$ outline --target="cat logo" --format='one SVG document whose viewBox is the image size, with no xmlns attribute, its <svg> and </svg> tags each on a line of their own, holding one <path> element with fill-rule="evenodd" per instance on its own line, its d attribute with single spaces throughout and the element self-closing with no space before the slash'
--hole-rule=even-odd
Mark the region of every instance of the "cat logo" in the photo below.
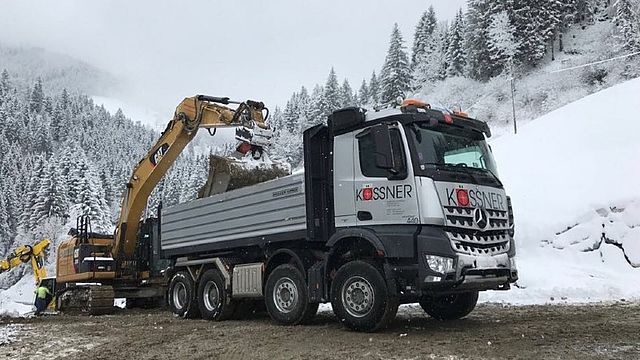
<svg viewBox="0 0 640 360">
<path fill-rule="evenodd" d="M 160 161 L 168 151 L 169 147 L 168 143 L 164 143 L 156 150 L 153 153 L 150 157 L 150 161 L 153 165 L 155 167 Z"/>
</svg>

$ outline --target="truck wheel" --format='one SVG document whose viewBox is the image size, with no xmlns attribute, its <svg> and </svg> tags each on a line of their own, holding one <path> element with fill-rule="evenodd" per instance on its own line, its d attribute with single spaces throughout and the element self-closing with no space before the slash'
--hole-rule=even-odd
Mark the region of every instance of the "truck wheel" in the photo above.
<svg viewBox="0 0 640 360">
<path fill-rule="evenodd" d="M 268 277 L 265 289 L 265 304 L 270 317 L 275 321 L 281 324 L 292 325 L 305 323 L 311 320 L 316 313 L 318 308 L 318 303 L 308 303 L 308 293 L 306 283 L 303 275 L 297 267 L 289 264 L 284 264 L 275 268 Z"/>
<path fill-rule="evenodd" d="M 198 288 L 198 305 L 203 319 L 214 320 L 219 321 L 229 319 L 234 311 L 235 303 L 231 301 L 230 295 L 227 291 L 224 279 L 218 270 L 214 269 L 208 269 L 201 277 Z"/>
<path fill-rule="evenodd" d="M 199 316 L 199 312 L 194 282 L 189 274 L 183 270 L 175 274 L 172 278 L 169 285 L 168 292 L 169 307 L 173 313 L 181 317 L 188 318 L 195 318 Z"/>
<path fill-rule="evenodd" d="M 370 263 L 363 261 L 352 261 L 340 267 L 331 285 L 331 301 L 334 313 L 342 323 L 352 330 L 361 331 L 375 331 L 387 326 L 391 320 L 395 317 L 399 303 L 398 298 L 389 294 L 384 278 L 378 269 Z"/>
<path fill-rule="evenodd" d="M 459 319 L 467 315 L 475 308 L 478 298 L 478 292 L 476 291 L 469 292 L 450 294 L 438 296 L 426 296 L 421 299 L 419 303 L 425 312 L 432 317 L 439 320 L 450 320 Z"/>
</svg>

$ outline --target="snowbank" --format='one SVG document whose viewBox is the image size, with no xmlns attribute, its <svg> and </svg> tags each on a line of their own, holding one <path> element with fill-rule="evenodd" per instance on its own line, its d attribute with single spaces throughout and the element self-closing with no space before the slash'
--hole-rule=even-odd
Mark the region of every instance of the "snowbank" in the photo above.
<svg viewBox="0 0 640 360">
<path fill-rule="evenodd" d="M 503 182 L 512 198 L 516 223 L 517 258 L 520 272 L 519 287 L 512 291 L 487 293 L 483 296 L 484 300 L 520 303 L 536 303 L 557 301 L 581 302 L 640 297 L 640 224 L 640 165 L 640 118 L 632 107 L 640 101 L 640 77 L 590 95 L 545 115 L 523 126 L 517 135 L 504 135 L 491 142 Z"/>
<path fill-rule="evenodd" d="M 9 316 L 13 317 L 22 316 L 35 310 L 34 303 L 35 299 L 35 295 L 34 291 L 36 287 L 34 277 L 31 273 L 23 277 L 14 285 L 8 289 L 0 292 L 0 317 L 5 316 Z"/>
</svg>

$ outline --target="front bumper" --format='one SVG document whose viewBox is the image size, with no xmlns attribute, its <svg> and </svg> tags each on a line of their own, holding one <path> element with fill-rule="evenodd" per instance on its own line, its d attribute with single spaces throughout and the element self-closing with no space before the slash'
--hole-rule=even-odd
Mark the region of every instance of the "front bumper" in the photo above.
<svg viewBox="0 0 640 360">
<path fill-rule="evenodd" d="M 515 247 L 511 238 L 509 250 L 501 253 L 475 254 L 467 254 L 454 251 L 451 245 L 450 238 L 442 228 L 432 227 L 424 227 L 416 239 L 417 244 L 418 266 L 418 285 L 420 289 L 429 290 L 504 290 L 509 289 L 509 284 L 515 282 L 518 278 L 518 274 L 514 259 L 515 253 Z M 431 269 L 426 261 L 426 254 L 453 258 L 453 268 L 445 273 L 440 273 Z"/>
<path fill-rule="evenodd" d="M 391 276 L 397 280 L 399 289 L 402 293 L 420 295 L 438 293 L 447 293 L 461 291 L 506 290 L 518 279 L 518 273 L 514 259 L 515 249 L 512 238 L 510 241 L 510 246 L 508 251 L 496 254 L 467 254 L 454 251 L 449 237 L 444 229 L 437 227 L 423 227 L 416 239 L 416 248 L 417 262 L 391 265 L 389 269 L 395 274 Z M 452 266 L 444 272 L 438 272 L 430 269 L 425 255 L 433 255 L 453 259 Z"/>
</svg>

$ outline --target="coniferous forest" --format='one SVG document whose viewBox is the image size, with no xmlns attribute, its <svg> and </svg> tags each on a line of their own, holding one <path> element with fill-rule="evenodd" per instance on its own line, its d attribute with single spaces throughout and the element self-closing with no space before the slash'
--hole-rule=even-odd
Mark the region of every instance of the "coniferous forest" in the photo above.
<svg viewBox="0 0 640 360">
<path fill-rule="evenodd" d="M 30 88 L 13 85 L 10 74 L 5 70 L 0 75 L 0 203 L 0 257 L 22 244 L 31 244 L 45 236 L 55 241 L 64 236 L 79 215 L 90 215 L 93 231 L 111 233 L 119 211 L 122 192 L 134 166 L 147 151 L 160 134 L 127 118 L 121 111 L 111 114 L 84 95 L 72 95 L 64 89 L 59 93 L 47 93 L 41 80 L 37 80 Z M 177 162 L 150 199 L 148 215 L 154 213 L 159 201 L 174 204 L 194 197 L 206 176 L 206 157 L 186 152 Z M 22 267 L 2 278 L 1 286 L 9 285 L 28 267 Z"/>
<path fill-rule="evenodd" d="M 570 29 L 587 27 L 599 23 L 612 23 L 614 38 L 610 45 L 609 54 L 640 52 L 640 0 L 468 0 L 466 11 L 460 9 L 455 17 L 448 22 L 439 20 L 433 8 L 426 9 L 419 18 L 412 39 L 404 37 L 397 24 L 393 25 L 386 54 L 379 72 L 373 71 L 369 79 L 364 79 L 355 90 L 346 79 L 340 81 L 334 68 L 331 69 L 325 83 L 321 85 L 317 84 L 310 90 L 303 86 L 299 91 L 294 92 L 284 108 L 277 108 L 271 118 L 271 124 L 276 130 L 276 137 L 284 141 L 276 141 L 276 153 L 286 158 L 295 167 L 301 163 L 301 132 L 311 125 L 322 123 L 333 110 L 348 106 L 370 107 L 395 101 L 398 96 L 405 97 L 445 83 L 446 79 L 464 79 L 478 83 L 485 83 L 501 76 L 522 76 L 534 70 L 546 61 L 553 61 L 560 52 L 578 53 L 575 49 L 566 49 L 566 34 Z M 584 75 L 586 84 L 599 82 L 607 70 L 596 68 Z M 639 76 L 637 64 L 634 71 L 624 73 L 624 79 Z"/>
</svg>

